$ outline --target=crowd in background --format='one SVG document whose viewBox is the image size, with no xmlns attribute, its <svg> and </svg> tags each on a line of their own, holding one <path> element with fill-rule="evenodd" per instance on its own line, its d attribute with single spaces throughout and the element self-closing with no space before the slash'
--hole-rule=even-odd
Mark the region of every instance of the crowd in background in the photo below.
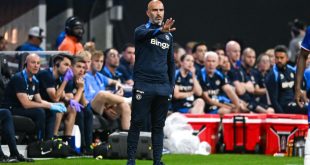
<svg viewBox="0 0 310 165">
<path fill-rule="evenodd" d="M 13 75 L 5 90 L 3 108 L 9 109 L 13 115 L 27 116 L 33 120 L 36 126 L 36 140 L 57 138 L 61 121 L 65 122 L 64 140 L 69 142 L 74 123 L 78 124 L 82 134 L 83 153 L 87 154 L 91 153 L 93 114 L 98 115 L 110 120 L 120 121 L 119 130 L 129 130 L 130 124 L 131 110 L 130 106 L 133 86 L 133 68 L 135 61 L 135 45 L 130 43 L 126 44 L 120 52 L 115 48 L 109 48 L 105 50 L 97 50 L 94 42 L 81 43 L 84 34 L 83 23 L 76 17 L 71 17 L 66 20 L 64 30 L 56 40 L 57 50 L 68 52 L 55 55 L 53 59 L 53 66 L 45 70 L 40 70 L 40 58 L 35 52 L 28 55 L 23 71 Z M 174 94 L 172 98 L 169 113 L 176 112 L 202 114 L 206 113 L 223 115 L 229 113 L 275 113 L 306 114 L 306 107 L 299 107 L 294 100 L 294 93 L 295 63 L 300 47 L 300 43 L 304 36 L 306 27 L 304 23 L 296 20 L 292 26 L 292 39 L 289 45 L 289 49 L 283 45 L 277 45 L 261 53 L 257 53 L 253 47 L 242 48 L 238 41 L 231 40 L 226 43 L 210 46 L 203 42 L 190 41 L 184 48 L 176 42 L 173 46 L 176 69 Z M 42 28 L 35 26 L 29 30 L 28 40 L 16 48 L 17 51 L 43 51 L 40 45 L 45 36 Z M 0 51 L 6 50 L 7 41 L 0 36 Z M 310 64 L 309 57 L 306 65 Z"/>
</svg>

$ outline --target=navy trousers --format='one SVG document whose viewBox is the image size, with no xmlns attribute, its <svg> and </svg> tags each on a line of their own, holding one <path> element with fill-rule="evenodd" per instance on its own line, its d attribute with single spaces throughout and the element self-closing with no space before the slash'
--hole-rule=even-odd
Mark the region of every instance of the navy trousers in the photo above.
<svg viewBox="0 0 310 165">
<path fill-rule="evenodd" d="M 25 116 L 31 118 L 34 122 L 36 127 L 36 131 L 37 139 L 40 140 L 48 140 L 53 138 L 54 132 L 55 121 L 56 117 L 56 113 L 48 110 L 45 110 L 41 108 L 26 109 L 22 108 L 14 108 L 12 109 L 11 110 L 13 115 Z"/>
<path fill-rule="evenodd" d="M 82 111 L 77 113 L 76 119 L 76 123 L 79 127 L 81 134 L 82 145 L 83 149 L 90 149 L 90 146 L 92 142 L 92 138 L 93 120 L 93 113 L 91 109 L 87 109 L 86 107 L 86 109 Z"/>
<path fill-rule="evenodd" d="M 152 142 L 154 162 L 157 162 L 161 160 L 163 145 L 163 139 L 164 137 L 163 128 L 165 124 L 165 120 L 167 115 L 169 103 L 168 100 L 168 96 L 159 95 L 158 93 L 154 92 L 141 91 L 137 90 L 133 90 L 132 106 L 131 121 L 130 129 L 128 134 L 127 143 L 128 144 L 127 149 L 128 159 L 135 159 L 135 156 L 140 133 L 140 131 L 145 123 L 145 119 L 150 115 L 151 121 Z"/>
<path fill-rule="evenodd" d="M 6 140 L 8 144 L 11 156 L 15 156 L 20 154 L 19 153 L 16 146 L 15 132 L 12 115 L 10 111 L 7 109 L 0 109 L 0 117 L 2 129 L 2 133 L 1 136 L 6 139 Z M 1 148 L 1 144 L 0 146 L 0 156 L 3 156 L 4 154 Z"/>
</svg>

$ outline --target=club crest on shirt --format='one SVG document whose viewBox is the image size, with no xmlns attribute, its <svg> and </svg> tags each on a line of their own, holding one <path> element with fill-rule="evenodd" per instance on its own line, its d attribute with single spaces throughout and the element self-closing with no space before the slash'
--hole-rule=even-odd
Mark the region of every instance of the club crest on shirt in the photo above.
<svg viewBox="0 0 310 165">
<path fill-rule="evenodd" d="M 31 101 L 32 101 L 34 97 L 34 95 L 27 95 L 27 96 L 30 102 Z"/>
<path fill-rule="evenodd" d="M 218 80 L 217 79 L 215 83 L 217 86 L 220 85 L 220 81 Z"/>
<path fill-rule="evenodd" d="M 193 79 L 191 79 L 190 78 L 189 83 L 193 83 Z"/>
<path fill-rule="evenodd" d="M 166 33 L 165 38 L 168 40 L 170 40 L 170 38 Z"/>
<path fill-rule="evenodd" d="M 137 93 L 135 97 L 136 97 L 136 100 L 141 100 L 142 99 L 142 95 L 139 93 Z"/>
<path fill-rule="evenodd" d="M 33 85 L 32 88 L 33 91 L 35 91 L 35 85 Z"/>
<path fill-rule="evenodd" d="M 280 74 L 280 79 L 283 80 L 284 79 L 284 75 L 282 74 Z"/>
<path fill-rule="evenodd" d="M 74 94 L 76 94 L 77 90 L 75 87 L 72 92 Z"/>
<path fill-rule="evenodd" d="M 291 78 L 294 78 L 294 74 L 292 72 L 290 75 Z"/>
</svg>

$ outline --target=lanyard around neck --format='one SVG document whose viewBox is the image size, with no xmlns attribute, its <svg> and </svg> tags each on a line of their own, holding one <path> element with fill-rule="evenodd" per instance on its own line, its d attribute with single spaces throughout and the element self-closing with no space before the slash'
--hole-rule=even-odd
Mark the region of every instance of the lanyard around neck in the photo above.
<svg viewBox="0 0 310 165">
<path fill-rule="evenodd" d="M 22 71 L 22 74 L 25 81 L 27 87 L 27 91 L 29 86 L 28 83 L 28 76 L 25 69 Z"/>
</svg>

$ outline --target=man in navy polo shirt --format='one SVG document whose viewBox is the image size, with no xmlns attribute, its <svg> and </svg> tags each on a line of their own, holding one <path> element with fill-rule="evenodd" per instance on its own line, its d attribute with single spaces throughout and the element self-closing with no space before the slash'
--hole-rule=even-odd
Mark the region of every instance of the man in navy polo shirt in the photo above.
<svg viewBox="0 0 310 165">
<path fill-rule="evenodd" d="M 118 67 L 119 73 L 120 71 L 123 75 L 125 80 L 125 84 L 131 85 L 132 87 L 133 83 L 133 68 L 135 60 L 135 46 L 133 44 L 129 43 L 128 43 L 126 44 L 125 44 L 123 49 L 122 52 L 122 56 L 120 60 L 120 66 Z"/>
<path fill-rule="evenodd" d="M 114 48 L 110 48 L 104 51 L 104 63 L 105 63 L 101 71 L 102 74 L 109 78 L 117 81 L 121 83 L 122 84 L 124 84 L 125 80 L 122 73 L 117 70 L 119 69 L 117 69 L 120 63 L 120 60 L 118 51 Z M 113 91 L 115 90 L 115 86 L 107 86 L 106 90 L 110 90 Z"/>
<path fill-rule="evenodd" d="M 245 110 L 257 113 L 274 113 L 274 109 L 270 107 L 266 104 L 257 101 L 256 98 L 259 94 L 262 95 L 266 93 L 266 89 L 259 88 L 256 84 L 258 83 L 256 83 L 260 77 L 259 73 L 254 67 L 256 59 L 256 55 L 255 50 L 249 47 L 244 49 L 242 56 L 241 64 L 240 68 L 235 70 L 234 83 L 236 90 L 237 93 L 240 98 L 241 99 L 246 102 L 247 105 Z"/>
<path fill-rule="evenodd" d="M 149 22 L 140 26 L 135 29 L 135 40 L 136 56 L 134 68 L 134 87 L 133 92 L 131 120 L 130 128 L 127 140 L 127 148 L 128 160 L 127 165 L 135 165 L 135 155 L 140 132 L 144 121 L 150 112 L 151 117 L 152 131 L 152 139 L 153 159 L 154 165 L 162 165 L 161 159 L 163 147 L 163 140 L 164 136 L 163 129 L 169 105 L 169 95 L 171 95 L 173 91 L 175 80 L 175 70 L 173 48 L 173 37 L 171 33 L 177 29 L 171 27 L 175 21 L 171 18 L 164 23 L 163 21 L 164 17 L 164 6 L 162 2 L 158 0 L 153 0 L 148 3 L 148 7 L 146 13 L 149 18 Z"/>
<path fill-rule="evenodd" d="M 68 82 L 65 88 L 66 97 L 67 97 L 71 99 L 80 104 L 76 104 L 72 105 L 77 111 L 76 118 L 76 122 L 80 129 L 81 135 L 81 140 L 82 152 L 87 155 L 93 154 L 92 153 L 91 147 L 92 139 L 93 117 L 93 113 L 89 106 L 87 106 L 88 102 L 85 97 L 84 90 L 84 78 L 86 70 L 86 62 L 82 57 L 76 56 L 77 57 L 73 58 L 72 63 L 73 79 Z M 83 107 L 79 106 L 83 104 Z"/>
<path fill-rule="evenodd" d="M 37 139 L 40 140 L 45 139 L 49 139 L 53 137 L 53 132 L 55 120 L 55 112 L 61 113 L 66 111 L 64 104 L 60 103 L 53 103 L 43 100 L 39 92 L 39 83 L 35 75 L 38 73 L 40 66 L 40 57 L 35 53 L 27 55 L 25 63 L 25 69 L 21 72 L 16 73 L 10 80 L 5 91 L 5 97 L 3 102 L 3 106 L 11 110 L 13 115 L 17 115 L 29 117 L 35 122 Z M 50 109 L 50 112 L 45 110 Z"/>
<path fill-rule="evenodd" d="M 43 99 L 52 102 L 62 102 L 66 103 L 67 107 L 67 113 L 57 113 L 56 118 L 54 130 L 54 136 L 58 136 L 59 127 L 63 118 L 64 118 L 65 131 L 64 132 L 64 141 L 67 141 L 71 137 L 76 115 L 76 111 L 79 111 L 70 106 L 69 101 L 72 105 L 77 103 L 73 100 L 71 100 L 65 96 L 64 90 L 68 82 L 73 79 L 73 75 L 72 71 L 70 67 L 71 67 L 72 56 L 65 54 L 61 53 L 53 57 L 53 67 L 40 71 L 37 76 L 39 81 L 40 89 L 40 93 Z"/>
<path fill-rule="evenodd" d="M 266 85 L 270 98 L 272 105 L 275 110 L 276 113 L 280 113 L 301 114 L 305 114 L 307 109 L 304 105 L 301 107 L 297 106 L 297 104 L 294 99 L 294 86 L 295 72 L 293 68 L 291 66 L 287 65 L 288 59 L 287 49 L 284 45 L 279 45 L 275 47 L 275 59 L 276 65 L 274 65 L 272 69 L 266 78 Z"/>
<path fill-rule="evenodd" d="M 232 112 L 240 112 L 239 99 L 233 89 L 231 85 L 229 85 L 227 80 L 222 73 L 217 70 L 219 59 L 218 55 L 214 52 L 211 51 L 206 53 L 205 60 L 205 67 L 201 71 L 199 78 L 200 83 L 203 90 L 202 98 L 205 100 L 206 104 L 205 109 L 205 113 L 218 114 L 223 115 Z"/>
</svg>

